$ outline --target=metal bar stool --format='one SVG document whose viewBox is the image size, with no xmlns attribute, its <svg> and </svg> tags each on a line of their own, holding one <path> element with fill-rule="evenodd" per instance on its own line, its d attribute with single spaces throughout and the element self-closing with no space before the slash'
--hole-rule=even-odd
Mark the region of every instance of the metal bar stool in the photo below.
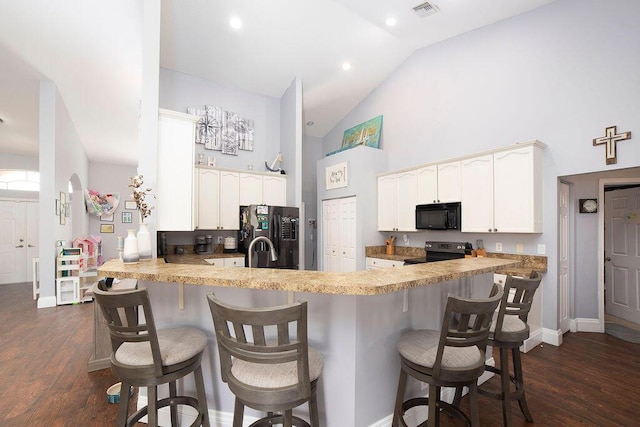
<svg viewBox="0 0 640 427">
<path fill-rule="evenodd" d="M 207 336 L 201 331 L 194 328 L 176 328 L 156 330 L 147 289 L 115 292 L 108 292 L 104 279 L 94 285 L 93 291 L 96 301 L 100 307 L 108 325 L 113 350 L 110 359 L 112 373 L 122 381 L 120 402 L 118 410 L 117 426 L 133 426 L 142 418 L 148 414 L 148 425 L 154 427 L 158 425 L 157 409 L 168 406 L 171 410 L 171 426 L 178 426 L 177 405 L 188 405 L 198 410 L 198 415 L 191 426 L 209 426 L 208 410 L 201 366 L 201 359 L 207 343 Z M 127 418 L 129 410 L 129 391 L 131 386 L 145 386 L 148 390 L 148 405 L 140 409 Z M 176 381 L 191 373 L 194 374 L 198 399 L 188 396 L 176 396 Z M 157 385 L 169 383 L 169 397 L 157 401 Z M 140 308 L 144 316 L 144 323 L 140 322 L 138 314 Z"/>
<path fill-rule="evenodd" d="M 489 337 L 489 345 L 499 348 L 500 358 L 500 368 L 485 365 L 485 369 L 501 376 L 501 388 L 498 392 L 484 385 L 478 389 L 480 394 L 502 401 L 502 407 L 504 426 L 512 426 L 511 401 L 516 399 L 524 416 L 527 421 L 534 422 L 526 401 L 520 353 L 519 348 L 528 337 L 530 332 L 527 320 L 535 293 L 539 286 L 542 279 L 538 272 L 533 271 L 530 278 L 518 278 L 511 276 L 507 276 L 504 287 L 504 291 L 497 316 L 492 325 Z M 513 376 L 509 369 L 509 350 L 511 352 L 513 367 Z M 511 384 L 515 385 L 513 391 Z"/>
<path fill-rule="evenodd" d="M 210 293 L 208 300 L 212 315 L 219 349 L 221 376 L 235 396 L 233 427 L 242 427 L 245 405 L 260 411 L 267 412 L 267 416 L 253 423 L 250 427 L 267 426 L 281 423 L 286 427 L 296 426 L 319 427 L 319 418 L 316 396 L 316 390 L 323 366 L 323 359 L 319 352 L 308 346 L 307 329 L 307 302 L 299 302 L 289 305 L 265 308 L 242 308 L 226 304 Z M 292 415 L 292 409 L 306 402 L 309 403 L 311 424 L 300 418 Z"/>
<path fill-rule="evenodd" d="M 443 410 L 465 421 L 467 425 L 476 426 L 480 425 L 477 395 L 477 380 L 484 371 L 485 354 L 491 321 L 502 296 L 502 291 L 498 290 L 495 295 L 486 299 L 465 299 L 449 295 L 447 302 L 441 330 L 416 330 L 403 333 L 397 345 L 401 360 L 401 366 L 392 427 L 407 426 L 403 416 L 409 408 L 419 405 L 428 405 L 428 415 L 427 426 L 432 427 L 439 425 L 439 411 Z M 454 387 L 461 390 L 463 386 L 469 387 L 470 405 L 470 418 L 456 406 L 442 401 L 440 397 L 441 387 Z M 430 385 L 427 398 L 414 398 L 404 402 L 404 395 L 408 375 Z"/>
</svg>

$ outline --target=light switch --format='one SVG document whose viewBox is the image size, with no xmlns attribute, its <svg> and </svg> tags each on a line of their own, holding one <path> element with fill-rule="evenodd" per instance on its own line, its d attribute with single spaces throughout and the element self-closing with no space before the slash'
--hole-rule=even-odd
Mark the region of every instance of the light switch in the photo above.
<svg viewBox="0 0 640 427">
<path fill-rule="evenodd" d="M 524 252 L 524 248 L 523 244 L 516 244 L 516 253 L 522 253 Z"/>
<path fill-rule="evenodd" d="M 542 255 L 546 254 L 546 245 L 544 244 L 538 244 L 538 251 L 537 249 L 538 254 Z"/>
<path fill-rule="evenodd" d="M 496 252 L 502 252 L 503 250 L 503 246 L 501 242 L 497 242 L 499 243 L 496 243 Z"/>
</svg>

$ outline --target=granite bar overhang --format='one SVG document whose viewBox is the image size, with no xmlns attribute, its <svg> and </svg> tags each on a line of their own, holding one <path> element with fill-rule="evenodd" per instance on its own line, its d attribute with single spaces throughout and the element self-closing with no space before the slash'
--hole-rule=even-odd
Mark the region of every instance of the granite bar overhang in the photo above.
<svg viewBox="0 0 640 427">
<path fill-rule="evenodd" d="M 404 266 L 395 268 L 370 270 L 342 273 L 300 270 L 226 267 L 217 267 L 205 264 L 201 265 L 167 263 L 162 259 L 154 259 L 133 264 L 126 264 L 118 260 L 111 260 L 99 267 L 98 274 L 103 277 L 128 278 L 150 281 L 209 286 L 233 287 L 237 288 L 302 292 L 343 295 L 378 295 L 484 274 L 521 266 L 521 262 L 517 260 L 494 258 L 466 258 L 454 260 Z"/>
</svg>

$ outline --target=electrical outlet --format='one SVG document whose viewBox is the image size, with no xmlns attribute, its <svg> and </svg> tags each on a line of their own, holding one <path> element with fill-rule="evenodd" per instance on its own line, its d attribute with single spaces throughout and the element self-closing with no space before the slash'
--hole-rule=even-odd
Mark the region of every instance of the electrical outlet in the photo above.
<svg viewBox="0 0 640 427">
<path fill-rule="evenodd" d="M 499 243 L 496 243 L 496 252 L 502 252 L 503 250 L 503 246 L 501 242 L 497 242 Z"/>
<path fill-rule="evenodd" d="M 537 248 L 539 249 L 537 251 L 539 255 L 543 255 L 546 254 L 546 245 L 544 244 L 538 244 Z"/>
<path fill-rule="evenodd" d="M 222 236 L 218 236 L 217 238 L 217 242 L 218 244 L 222 244 L 223 242 Z"/>
<path fill-rule="evenodd" d="M 516 244 L 516 253 L 522 253 L 524 252 L 524 248 L 523 244 Z"/>
</svg>

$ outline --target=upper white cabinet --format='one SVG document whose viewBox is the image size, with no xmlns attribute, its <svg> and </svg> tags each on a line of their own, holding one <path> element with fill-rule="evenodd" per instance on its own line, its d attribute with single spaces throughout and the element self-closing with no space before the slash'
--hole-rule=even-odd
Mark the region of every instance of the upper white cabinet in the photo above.
<svg viewBox="0 0 640 427">
<path fill-rule="evenodd" d="M 278 174 L 268 174 L 246 173 L 242 172 L 239 176 L 240 193 L 239 198 L 239 202 L 241 206 L 253 204 L 265 204 L 275 206 L 286 206 L 286 176 Z"/>
<path fill-rule="evenodd" d="M 461 161 L 462 169 L 461 174 L 462 232 L 535 233 L 542 233 L 542 150 L 544 146 L 536 141 L 489 154 L 467 159 Z"/>
<path fill-rule="evenodd" d="M 157 161 L 157 184 L 155 206 L 155 212 L 157 216 L 157 229 L 164 231 L 193 231 L 193 202 L 194 141 L 195 123 L 199 118 L 191 115 L 160 109 L 159 117 Z"/>
<path fill-rule="evenodd" d="M 461 181 L 460 172 L 461 170 L 460 161 L 451 162 L 426 166 L 417 170 L 417 204 L 440 203 L 455 202 L 460 201 L 461 195 Z"/>
<path fill-rule="evenodd" d="M 378 177 L 378 231 L 416 231 L 415 226 L 415 209 L 417 198 L 417 174 L 416 170 L 413 170 L 390 175 L 386 175 Z"/>
<path fill-rule="evenodd" d="M 268 174 L 263 176 L 263 188 L 264 204 L 272 206 L 287 206 L 286 191 L 286 176 L 279 174 Z"/>
<path fill-rule="evenodd" d="M 216 230 L 237 230 L 239 227 L 239 172 L 205 168 L 196 168 L 196 204 L 195 229 Z"/>
</svg>

